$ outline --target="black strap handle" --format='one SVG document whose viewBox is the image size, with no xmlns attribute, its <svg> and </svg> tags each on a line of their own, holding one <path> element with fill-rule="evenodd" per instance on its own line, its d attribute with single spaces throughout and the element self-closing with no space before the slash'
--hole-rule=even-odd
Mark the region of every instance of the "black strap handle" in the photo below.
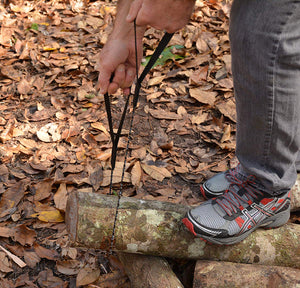
<svg viewBox="0 0 300 288">
<path fill-rule="evenodd" d="M 118 143 L 120 138 L 129 102 L 130 95 L 127 97 L 123 112 L 120 120 L 118 129 L 116 134 L 113 130 L 113 125 L 111 111 L 110 98 L 107 92 L 104 96 L 105 106 L 107 114 L 109 127 L 109 132 L 111 137 L 112 145 L 111 167 L 112 171 L 115 167 L 117 152 Z M 169 42 L 173 35 L 173 34 L 169 33 L 165 33 L 159 44 L 150 59 L 148 63 L 141 74 L 138 78 L 135 88 L 133 99 L 133 108 L 135 109 L 137 105 L 138 101 L 141 84 L 145 77 L 149 72 L 159 57 L 162 52 Z"/>
</svg>

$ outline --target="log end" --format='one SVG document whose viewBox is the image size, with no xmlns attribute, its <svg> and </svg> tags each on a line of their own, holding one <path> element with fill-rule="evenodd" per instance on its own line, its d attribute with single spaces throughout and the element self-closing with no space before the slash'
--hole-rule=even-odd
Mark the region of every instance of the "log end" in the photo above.
<svg viewBox="0 0 300 288">
<path fill-rule="evenodd" d="M 78 197 L 76 192 L 72 192 L 69 196 L 67 202 L 66 212 L 65 217 L 66 228 L 68 232 L 70 241 L 73 243 L 77 242 L 76 241 L 77 230 L 78 216 Z"/>
</svg>

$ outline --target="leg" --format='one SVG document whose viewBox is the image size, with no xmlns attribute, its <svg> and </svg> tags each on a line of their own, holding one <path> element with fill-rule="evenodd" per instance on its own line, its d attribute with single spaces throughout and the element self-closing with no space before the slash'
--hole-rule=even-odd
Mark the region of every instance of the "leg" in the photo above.
<svg viewBox="0 0 300 288">
<path fill-rule="evenodd" d="M 297 156 L 296 163 L 296 168 L 298 173 L 300 173 L 300 153 L 299 151 Z"/>
<path fill-rule="evenodd" d="M 189 211 L 183 221 L 186 226 L 193 234 L 216 244 L 234 244 L 244 239 L 259 227 L 273 228 L 283 225 L 288 221 L 290 214 L 290 195 L 289 191 L 296 179 L 296 161 L 300 145 L 300 0 L 235 0 L 232 9 L 230 30 L 233 65 L 233 74 L 237 107 L 237 155 L 241 164 L 230 176 L 230 185 L 223 195 L 211 199 Z"/>
<path fill-rule="evenodd" d="M 230 34 L 234 83 L 238 117 L 237 134 L 237 146 L 236 153 L 242 167 L 242 174 L 246 176 L 251 174 L 256 176 L 262 183 L 261 189 L 273 195 L 278 195 L 287 191 L 292 187 L 296 179 L 296 168 L 295 164 L 300 146 L 300 17 L 300 1 L 284 0 L 235 0 L 232 8 Z"/>
</svg>

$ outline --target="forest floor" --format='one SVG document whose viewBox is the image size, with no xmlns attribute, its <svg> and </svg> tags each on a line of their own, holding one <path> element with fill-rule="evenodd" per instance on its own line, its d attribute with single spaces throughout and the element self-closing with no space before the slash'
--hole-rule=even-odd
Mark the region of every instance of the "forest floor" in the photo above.
<svg viewBox="0 0 300 288">
<path fill-rule="evenodd" d="M 67 197 L 74 190 L 106 194 L 109 190 L 111 145 L 103 96 L 97 94 L 94 87 L 97 81 L 97 55 L 107 40 L 116 12 L 116 2 L 93 1 L 83 2 L 79 0 L 23 1 L 14 0 L 1 4 L 0 9 L 0 240 L 0 287 L 73 287 L 77 286 L 92 287 L 129 287 L 128 279 L 121 272 L 120 264 L 109 263 L 102 251 L 77 249 L 70 246 L 64 220 Z M 123 196 L 164 201 L 189 205 L 195 205 L 203 200 L 199 194 L 199 183 L 216 173 L 237 166 L 237 161 L 234 153 L 236 116 L 231 71 L 231 60 L 228 34 L 230 2 L 226 1 L 197 2 L 190 23 L 175 35 L 160 59 L 160 65 L 155 66 L 144 81 L 138 107 L 135 115 L 124 182 Z M 127 140 L 128 124 L 127 119 L 120 140 L 113 188 L 118 189 Z M 146 31 L 144 42 L 144 57 L 151 55 L 163 34 L 151 28 Z M 192 262 L 169 260 L 188 288 L 192 272 Z M 119 92 L 112 96 L 113 119 L 116 128 L 125 102 L 123 95 Z"/>
</svg>

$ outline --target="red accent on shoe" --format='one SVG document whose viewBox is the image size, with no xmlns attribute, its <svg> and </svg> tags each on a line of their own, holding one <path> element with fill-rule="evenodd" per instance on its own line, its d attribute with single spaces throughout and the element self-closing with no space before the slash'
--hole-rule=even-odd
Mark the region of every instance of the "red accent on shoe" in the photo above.
<svg viewBox="0 0 300 288">
<path fill-rule="evenodd" d="M 254 202 L 250 200 L 248 202 L 249 206 L 250 205 Z"/>
<path fill-rule="evenodd" d="M 241 206 L 238 208 L 242 211 L 245 209 L 243 208 L 245 207 Z"/>
<path fill-rule="evenodd" d="M 221 246 L 222 245 L 215 244 L 203 238 L 199 237 L 199 239 L 200 239 L 209 245 Z"/>
<path fill-rule="evenodd" d="M 239 226 L 241 228 L 244 222 L 245 222 L 241 217 L 237 217 L 235 220 Z"/>
<path fill-rule="evenodd" d="M 274 200 L 271 198 L 265 198 L 260 201 L 260 203 L 264 205 L 268 204 L 270 202 Z"/>
<path fill-rule="evenodd" d="M 253 226 L 250 225 L 248 225 L 247 229 L 249 229 Z"/>
<path fill-rule="evenodd" d="M 200 185 L 200 191 L 202 195 L 204 198 L 205 199 L 207 200 L 208 199 L 206 195 L 205 194 L 205 193 L 204 189 L 202 185 Z"/>
<path fill-rule="evenodd" d="M 280 203 L 284 202 L 285 199 L 280 199 L 279 198 L 278 203 Z"/>
<path fill-rule="evenodd" d="M 182 221 L 183 224 L 187 227 L 190 232 L 192 232 L 196 237 L 197 235 L 194 230 L 193 224 L 190 222 L 188 218 L 183 218 Z"/>
<path fill-rule="evenodd" d="M 289 199 L 291 196 L 291 191 L 289 191 L 288 196 Z"/>
<path fill-rule="evenodd" d="M 272 207 L 271 210 L 274 211 L 278 208 L 276 207 Z"/>
</svg>

